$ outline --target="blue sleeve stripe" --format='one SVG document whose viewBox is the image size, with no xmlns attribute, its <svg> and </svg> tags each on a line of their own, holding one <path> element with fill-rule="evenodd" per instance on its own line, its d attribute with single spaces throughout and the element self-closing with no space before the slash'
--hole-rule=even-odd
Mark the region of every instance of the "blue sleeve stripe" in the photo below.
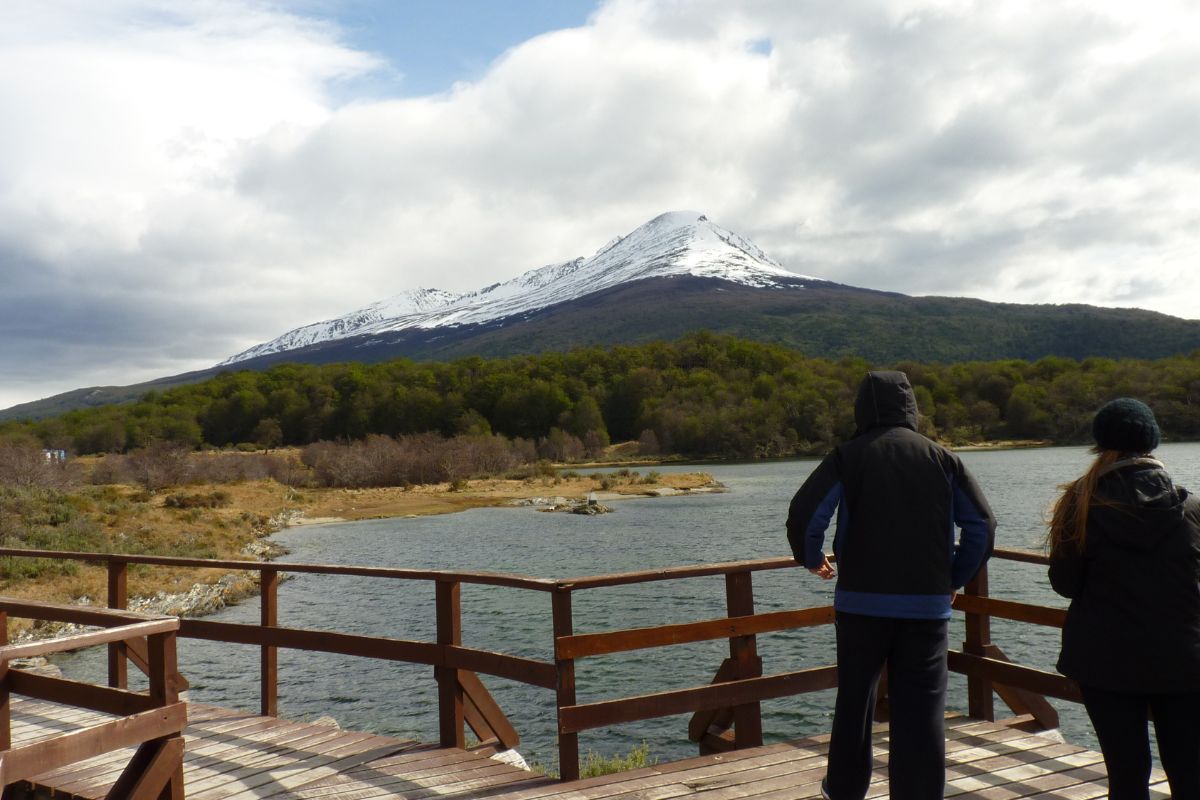
<svg viewBox="0 0 1200 800">
<path fill-rule="evenodd" d="M 825 532 L 836 508 L 841 500 L 843 491 L 841 482 L 836 482 L 814 511 L 805 530 L 805 566 L 809 568 L 815 568 L 821 565 L 824 557 L 823 549 Z"/>
<path fill-rule="evenodd" d="M 960 588 L 974 575 L 981 565 L 988 548 L 991 529 L 989 518 L 977 507 L 968 494 L 955 482 L 953 486 L 953 506 L 954 520 L 961 529 L 961 536 L 958 545 L 955 549 L 951 572 L 952 584 L 956 589 Z"/>
<path fill-rule="evenodd" d="M 951 615 L 951 600 L 949 594 L 925 595 L 875 593 L 843 590 L 839 588 L 835 592 L 834 606 L 837 611 L 848 613 L 883 617 L 907 619 L 949 619 Z"/>
</svg>

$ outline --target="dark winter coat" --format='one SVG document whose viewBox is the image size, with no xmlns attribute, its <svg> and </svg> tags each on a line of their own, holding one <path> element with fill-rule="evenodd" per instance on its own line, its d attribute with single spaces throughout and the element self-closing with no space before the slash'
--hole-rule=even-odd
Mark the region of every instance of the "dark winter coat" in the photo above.
<svg viewBox="0 0 1200 800">
<path fill-rule="evenodd" d="M 903 372 L 871 372 L 860 387 L 855 407 L 857 435 L 834 449 L 802 485 L 792 501 L 787 522 L 788 538 L 796 560 L 812 569 L 822 564 L 825 531 L 836 509 L 838 521 L 833 546 L 839 572 L 834 605 L 840 612 L 915 619 L 942 619 L 950 617 L 950 594 L 970 580 L 990 555 L 994 540 L 995 521 L 984 495 L 958 456 L 918 433 L 916 400 Z M 961 540 L 956 544 L 955 524 L 962 528 Z"/>
<path fill-rule="evenodd" d="M 1200 691 L 1200 500 L 1175 484 L 1160 462 L 1138 457 L 1118 463 L 1100 478 L 1089 514 L 1083 554 L 1051 556 L 1049 578 L 1056 592 L 1071 599 L 1063 634 L 1058 670 L 1082 684 L 1110 690 L 1152 692 Z"/>
</svg>

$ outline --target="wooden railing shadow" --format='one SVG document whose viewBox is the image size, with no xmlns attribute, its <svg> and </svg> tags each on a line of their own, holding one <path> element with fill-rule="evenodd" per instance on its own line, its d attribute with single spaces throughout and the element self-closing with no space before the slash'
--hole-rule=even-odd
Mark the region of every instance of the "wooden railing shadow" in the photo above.
<svg viewBox="0 0 1200 800">
<path fill-rule="evenodd" d="M 485 752 L 515 748 L 521 738 L 478 676 L 496 676 L 554 692 L 560 769 L 564 781 L 579 777 L 579 733 L 592 729 L 670 715 L 691 714 L 687 731 L 703 752 L 757 746 L 763 742 L 761 703 L 766 700 L 834 688 L 837 681 L 835 664 L 764 676 L 757 635 L 832 624 L 834 617 L 832 606 L 755 613 L 753 575 L 758 572 L 798 568 L 791 558 L 764 559 L 555 580 L 494 573 L 218 560 L 0 549 L 0 556 L 68 559 L 106 564 L 109 577 L 109 606 L 122 609 L 126 602 L 126 576 L 129 564 L 255 571 L 260 575 L 261 611 L 259 625 L 185 619 L 179 621 L 179 636 L 259 647 L 261 714 L 278 714 L 278 648 L 288 648 L 413 663 L 432 667 L 438 690 L 439 743 L 444 747 L 466 747 L 466 728 L 472 729 Z M 1059 720 L 1047 697 L 1079 701 L 1078 687 L 1061 675 L 1010 662 L 991 636 L 992 617 L 1061 628 L 1065 610 L 989 598 L 986 569 L 954 600 L 954 608 L 965 616 L 965 641 L 948 656 L 950 670 L 966 675 L 969 715 L 994 721 L 996 695 L 1030 727 L 1055 728 Z M 282 627 L 278 623 L 278 589 L 281 570 L 293 573 L 353 576 L 434 583 L 435 641 L 422 641 Z M 715 666 L 712 684 L 580 704 L 577 699 L 576 660 L 598 656 L 715 640 L 728 640 L 728 657 Z M 726 615 L 714 619 L 601 632 L 577 632 L 572 598 L 576 592 L 723 575 Z M 553 661 L 543 661 L 468 647 L 462 642 L 462 584 L 506 587 L 549 594 Z M 124 688 L 126 659 L 140 667 L 148 660 L 128 637 L 110 644 L 109 681 L 111 688 Z M 1045 556 L 1025 550 L 996 550 L 995 558 L 1038 564 L 1046 563 Z M 877 718 L 887 719 L 886 681 L 877 708 Z"/>
<path fill-rule="evenodd" d="M 0 644 L 0 782 L 5 800 L 15 796 L 18 788 L 37 775 L 107 753 L 130 747 L 138 748 L 107 795 L 110 800 L 183 800 L 182 763 L 187 706 L 178 699 L 176 640 L 180 622 L 174 618 L 0 598 L 0 641 L 6 641 L 8 616 L 100 626 L 100 630 L 18 645 Z M 119 688 L 97 686 L 10 668 L 11 660 L 60 653 L 97 645 L 122 644 L 141 640 L 150 687 L 144 694 Z M 115 719 L 24 744 L 12 742 L 11 698 L 13 694 L 114 715 Z"/>
</svg>

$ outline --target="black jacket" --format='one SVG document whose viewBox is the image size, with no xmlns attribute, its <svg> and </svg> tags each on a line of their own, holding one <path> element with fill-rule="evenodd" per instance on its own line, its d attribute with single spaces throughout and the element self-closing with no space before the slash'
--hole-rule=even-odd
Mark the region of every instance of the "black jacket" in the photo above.
<svg viewBox="0 0 1200 800">
<path fill-rule="evenodd" d="M 838 521 L 833 547 L 839 565 L 835 607 L 842 611 L 877 616 L 935 619 L 950 617 L 950 593 L 971 579 L 990 555 L 994 540 L 995 519 L 978 485 L 957 456 L 917 432 L 916 398 L 902 372 L 871 372 L 860 388 L 855 407 L 858 431 L 852 439 L 836 447 L 801 486 L 792 501 L 787 522 L 788 539 L 797 561 L 812 569 L 822 563 L 825 531 L 836 508 Z M 961 542 L 955 542 L 955 524 L 962 528 Z"/>
<path fill-rule="evenodd" d="M 1083 554 L 1052 556 L 1048 575 L 1055 591 L 1071 600 L 1062 637 L 1058 670 L 1081 684 L 1112 690 L 1152 692 L 1200 691 L 1200 500 L 1175 484 L 1158 461 L 1142 458 L 1121 462 L 1100 478 L 1089 516 Z"/>
</svg>

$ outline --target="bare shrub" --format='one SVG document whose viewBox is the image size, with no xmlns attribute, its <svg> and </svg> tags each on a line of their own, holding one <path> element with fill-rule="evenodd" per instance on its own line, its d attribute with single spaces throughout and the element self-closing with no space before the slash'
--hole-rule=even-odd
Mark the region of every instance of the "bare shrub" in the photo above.
<svg viewBox="0 0 1200 800">
<path fill-rule="evenodd" d="M 200 492 L 192 493 L 183 492 L 169 495 L 164 499 L 164 506 L 171 508 L 182 509 L 209 508 L 220 508 L 230 506 L 231 499 L 229 493 L 221 490 L 205 493 Z"/>
<path fill-rule="evenodd" d="M 95 485 L 106 485 L 117 484 L 125 482 L 124 456 L 109 454 L 97 460 L 90 471 L 89 482 Z"/>
<path fill-rule="evenodd" d="M 186 483 L 190 475 L 189 449 L 176 443 L 166 442 L 156 442 L 148 447 L 133 452 L 126 456 L 124 462 L 125 475 L 131 480 L 149 491 L 157 491 L 161 489 Z"/>
<path fill-rule="evenodd" d="M 556 427 L 551 429 L 547 436 L 539 440 L 537 448 L 539 456 L 559 463 L 579 460 L 585 455 L 585 448 L 583 442 L 577 437 Z"/>
<path fill-rule="evenodd" d="M 77 470 L 70 468 L 65 463 L 48 458 L 44 451 L 38 446 L 12 442 L 0 443 L 0 485 L 27 488 L 42 488 L 63 489 L 76 482 L 78 475 Z"/>
<path fill-rule="evenodd" d="M 359 442 L 345 443 L 319 442 L 308 446 L 301 452 L 301 461 L 312 469 L 312 478 L 318 485 L 335 487 L 356 488 L 463 481 L 467 478 L 503 474 L 528 462 L 535 453 L 532 443 L 523 440 L 511 441 L 499 435 L 477 433 L 446 439 L 434 433 L 423 433 L 394 438 L 376 435 Z"/>
<path fill-rule="evenodd" d="M 209 483 L 236 483 L 246 481 L 265 480 L 281 472 L 281 465 L 275 462 L 286 461 L 284 456 L 255 453 L 214 453 L 192 455 L 190 476 L 193 481 Z"/>
</svg>

